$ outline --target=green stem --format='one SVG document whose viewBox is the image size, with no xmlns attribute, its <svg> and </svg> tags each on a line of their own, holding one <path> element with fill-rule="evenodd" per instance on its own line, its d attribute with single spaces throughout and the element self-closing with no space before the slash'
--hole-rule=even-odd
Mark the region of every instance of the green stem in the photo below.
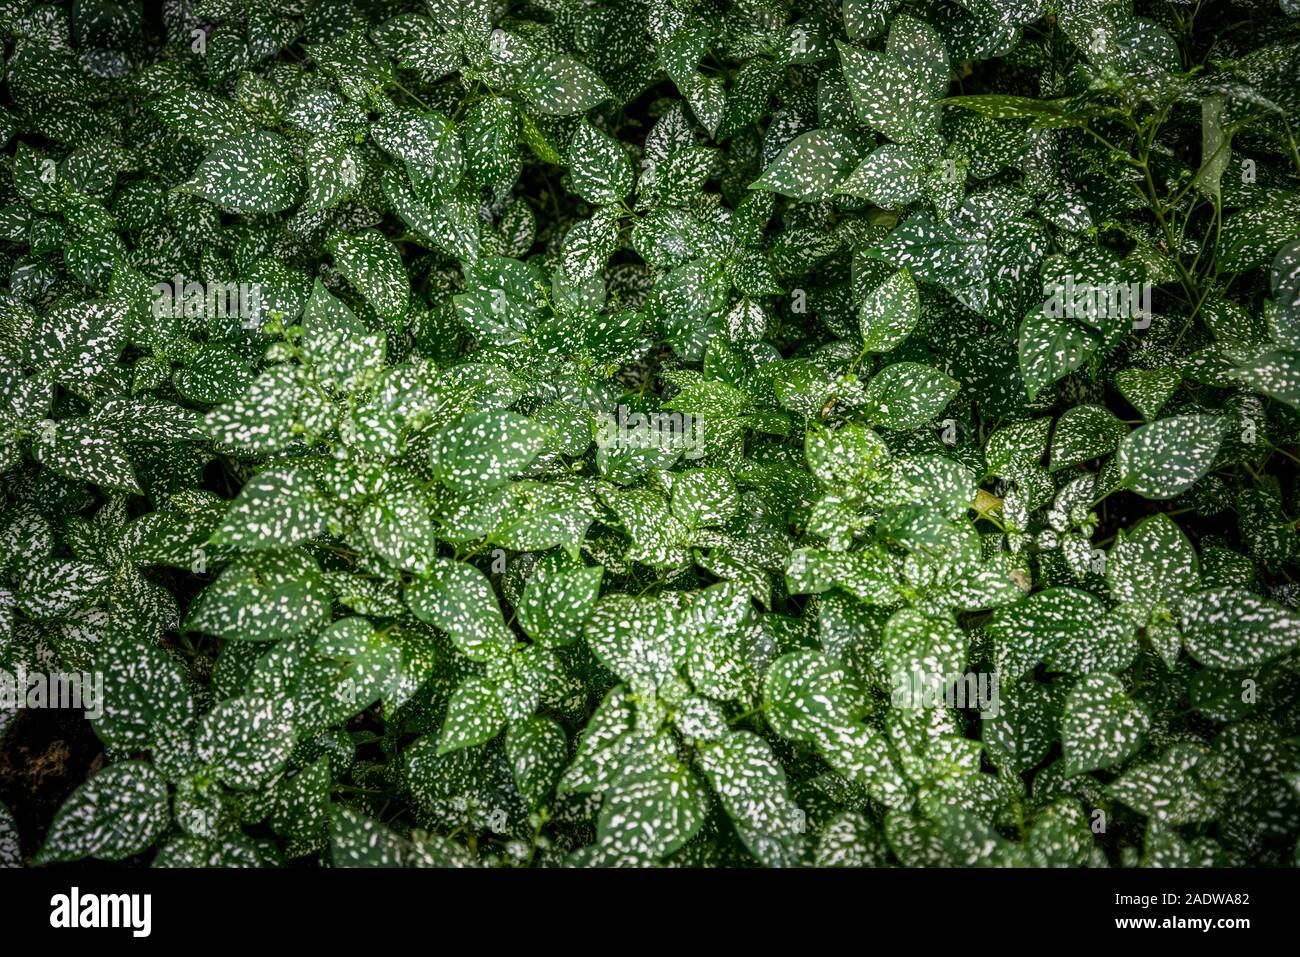
<svg viewBox="0 0 1300 957">
<path fill-rule="evenodd" d="M 432 107 L 416 94 L 407 88 L 398 80 L 394 77 L 391 81 L 391 84 L 411 99 L 425 111 L 432 111 Z"/>
</svg>

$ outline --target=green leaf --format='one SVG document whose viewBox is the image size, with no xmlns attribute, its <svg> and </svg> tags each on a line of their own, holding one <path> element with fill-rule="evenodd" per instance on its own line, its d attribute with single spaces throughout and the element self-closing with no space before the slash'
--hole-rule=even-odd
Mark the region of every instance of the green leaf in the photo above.
<svg viewBox="0 0 1300 957">
<path fill-rule="evenodd" d="M 601 205 L 615 202 L 627 196 L 633 188 L 635 176 L 630 158 L 621 144 L 607 133 L 584 121 L 579 125 L 569 146 L 570 164 L 573 189 L 580 196 L 590 202 Z"/>
<path fill-rule="evenodd" d="M 20 610 L 34 618 L 56 618 L 77 607 L 90 601 L 111 576 L 109 571 L 91 563 L 49 559 L 29 562 L 17 581 L 15 603 Z"/>
<path fill-rule="evenodd" d="M 515 641 L 505 626 L 496 597 L 486 576 L 471 565 L 438 557 L 433 562 L 428 577 L 414 582 L 406 588 L 406 601 L 416 616 L 446 632 L 460 652 L 475 661 L 486 661 L 508 649 Z"/>
<path fill-rule="evenodd" d="M 236 641 L 264 642 L 292 636 L 317 623 L 327 615 L 330 605 L 329 595 L 315 562 L 300 553 L 283 551 L 261 551 L 232 563 L 200 595 L 192 607 L 185 626 L 186 631 L 203 632 Z"/>
<path fill-rule="evenodd" d="M 219 144 L 207 156 L 183 188 L 231 212 L 247 215 L 275 213 L 288 208 L 297 201 L 301 180 L 301 167 L 294 161 L 290 144 L 278 134 L 264 130 L 257 130 Z"/>
<path fill-rule="evenodd" d="M 1210 764 L 1206 750 L 1194 744 L 1179 743 L 1169 746 L 1158 759 L 1132 768 L 1106 789 L 1110 797 L 1154 819 L 1172 826 L 1213 819 L 1217 810 L 1212 789 L 1201 782 L 1197 770 Z"/>
<path fill-rule="evenodd" d="M 309 478 L 295 469 L 270 469 L 248 480 L 236 499 L 228 508 L 223 522 L 210 540 L 215 544 L 227 544 L 241 550 L 251 550 L 283 548 L 315 537 L 324 530 L 329 515 L 328 505 Z"/>
<path fill-rule="evenodd" d="M 131 751 L 148 750 L 167 733 L 188 728 L 194 718 L 195 708 L 182 665 L 157 646 L 142 641 L 126 640 L 109 643 L 98 657 L 98 666 L 104 677 L 102 709 L 99 716 L 90 720 L 100 740 L 113 747 Z"/>
<path fill-rule="evenodd" d="M 361 513 L 357 523 L 359 534 L 370 549 L 399 568 L 421 575 L 429 574 L 436 555 L 437 542 L 426 496 L 417 489 L 395 482 L 387 486 L 381 496 L 371 501 Z"/>
<path fill-rule="evenodd" d="M 37 459 L 67 478 L 99 485 L 107 489 L 136 492 L 140 490 L 125 444 L 115 432 L 89 420 L 81 419 L 64 419 L 45 432 L 35 446 Z"/>
<path fill-rule="evenodd" d="M 967 641 L 960 629 L 952 622 L 923 614 L 913 609 L 904 609 L 891 616 L 885 626 L 881 641 L 880 658 L 884 672 L 892 683 L 909 679 L 917 673 L 932 677 L 960 674 L 965 671 L 967 652 Z"/>
<path fill-rule="evenodd" d="M 733 482 L 724 470 L 701 468 L 684 473 L 673 482 L 671 507 L 673 515 L 690 530 L 703 525 L 722 525 L 732 518 L 739 503 L 739 496 Z"/>
<path fill-rule="evenodd" d="M 769 722 L 777 733 L 792 740 L 831 745 L 837 736 L 850 728 L 865 709 L 865 695 L 841 664 L 817 652 L 803 651 L 782 657 L 773 664 L 766 677 L 764 694 Z"/>
<path fill-rule="evenodd" d="M 1272 660 L 1300 645 L 1300 619 L 1295 612 L 1236 587 L 1222 587 L 1185 595 L 1177 608 L 1177 618 L 1187 651 L 1206 666 L 1225 669 L 1244 669 Z"/>
<path fill-rule="evenodd" d="M 1052 434 L 1050 466 L 1053 471 L 1064 467 L 1111 454 L 1128 434 L 1128 428 L 1105 407 L 1093 405 L 1077 405 L 1065 412 L 1056 423 Z"/>
<path fill-rule="evenodd" d="M 632 547 L 625 553 L 628 559 L 657 567 L 683 563 L 687 536 L 687 527 L 671 513 L 668 503 L 658 493 L 645 489 L 609 491 L 602 496 L 632 541 Z"/>
<path fill-rule="evenodd" d="M 859 311 L 859 324 L 865 349 L 877 352 L 888 352 L 905 340 L 916 324 L 920 315 L 920 304 L 916 284 L 907 270 L 900 270 L 867 295 Z"/>
<path fill-rule="evenodd" d="M 319 846 L 323 841 L 328 827 L 331 779 L 329 757 L 322 757 L 295 774 L 280 778 L 271 790 L 269 823 L 272 829 L 288 841 L 287 856 L 300 856 Z"/>
<path fill-rule="evenodd" d="M 804 455 L 810 472 L 828 486 L 839 488 L 857 485 L 866 479 L 874 469 L 882 468 L 888 457 L 888 450 L 883 440 L 874 432 L 853 423 L 849 423 L 836 430 L 810 429 L 805 436 Z"/>
<path fill-rule="evenodd" d="M 366 299 L 380 316 L 395 319 L 404 318 L 409 294 L 409 286 L 400 256 L 394 246 L 379 233 L 367 231 L 356 234 L 340 234 L 334 242 L 333 249 L 336 264 L 343 275 Z"/>
<path fill-rule="evenodd" d="M 438 196 L 454 188 L 460 178 L 464 162 L 460 134 L 451 120 L 435 112 L 420 114 L 397 110 L 371 126 L 371 134 L 377 146 L 408 166 L 416 183 L 429 190 L 432 196 Z"/>
<path fill-rule="evenodd" d="M 1237 273 L 1260 266 L 1269 265 L 1280 247 L 1300 236 L 1300 194 L 1290 193 L 1278 197 L 1275 201 L 1243 210 L 1225 218 L 1222 229 L 1222 248 L 1217 262 L 1225 272 Z"/>
<path fill-rule="evenodd" d="M 1019 338 L 1020 371 L 1025 381 L 1029 399 L 1033 399 L 1045 388 L 1084 364 L 1097 348 L 1098 340 L 1091 332 L 1068 320 L 1035 313 L 1026 317 L 1021 324 Z"/>
<path fill-rule="evenodd" d="M 191 89 L 176 89 L 149 103 L 148 108 L 174 131 L 201 144 L 208 149 L 213 149 L 252 131 L 252 119 L 235 104 L 203 91 Z"/>
<path fill-rule="evenodd" d="M 924 181 L 930 167 L 915 149 L 906 145 L 887 143 L 872 151 L 852 173 L 839 184 L 837 192 L 865 199 L 880 207 L 889 208 L 901 208 L 921 198 L 923 194 Z"/>
<path fill-rule="evenodd" d="M 1002 94 L 950 96 L 942 100 L 945 105 L 959 106 L 993 119 L 1030 119 L 1044 126 L 1069 125 L 1074 121 L 1069 118 L 1061 101 L 1042 100 L 1026 97 Z"/>
<path fill-rule="evenodd" d="M 12 815 L 6 806 L 0 803 L 0 869 L 19 868 L 22 864 L 22 858 L 17 827 Z"/>
<path fill-rule="evenodd" d="M 1139 522 L 1127 531 L 1121 530 L 1107 560 L 1105 572 L 1112 596 L 1118 601 L 1146 609 L 1152 609 L 1163 606 L 1173 609 L 1176 598 L 1201 586 L 1197 556 L 1190 542 L 1173 520 L 1164 515 L 1156 515 Z"/>
<path fill-rule="evenodd" d="M 1131 662 L 1138 650 L 1131 623 L 1109 610 L 1104 602 L 1089 593 L 1076 589 L 1053 587 L 1033 594 L 1020 603 L 1000 610 L 988 628 L 998 646 L 1000 670 L 1008 677 L 1017 678 L 1032 670 L 1038 662 L 1047 663 L 1050 668 L 1081 674 L 1093 671 L 1117 671 Z"/>
<path fill-rule="evenodd" d="M 1123 686 L 1117 678 L 1108 674 L 1089 674 L 1080 679 L 1073 688 L 1065 701 L 1061 731 L 1066 776 L 1070 776 L 1093 770 L 1106 769 L 1122 762 L 1138 749 L 1143 735 L 1150 730 L 1151 722 L 1149 714 L 1126 695 Z"/>
<path fill-rule="evenodd" d="M 867 387 L 865 397 L 871 421 L 877 425 L 899 430 L 919 428 L 938 416 L 960 389 L 960 383 L 931 366 L 913 362 L 899 362 L 885 367 L 873 377 Z"/>
<path fill-rule="evenodd" d="M 468 677 L 458 686 L 449 703 L 439 739 L 438 749 L 440 754 L 483 743 L 495 737 L 505 723 L 505 716 L 497 698 L 496 687 L 487 679 L 476 677 Z"/>
<path fill-rule="evenodd" d="M 949 86 L 950 68 L 948 57 L 940 32 L 930 22 L 905 14 L 900 14 L 891 22 L 887 43 L 887 51 L 905 64 L 922 82 L 924 92 L 931 97 L 941 97 Z"/>
<path fill-rule="evenodd" d="M 515 413 L 504 411 L 485 411 L 466 415 L 455 424 L 441 430 L 432 454 L 433 475 L 452 486 L 468 491 L 501 485 L 526 468 L 539 453 L 545 444 L 545 432 L 537 423 Z"/>
<path fill-rule="evenodd" d="M 840 6 L 848 36 L 854 40 L 869 40 L 885 31 L 890 15 L 898 4 L 895 0 L 847 0 Z"/>
<path fill-rule="evenodd" d="M 1264 353 L 1240 365 L 1230 373 L 1232 377 L 1243 382 L 1249 389 L 1300 409 L 1300 351 L 1289 349 L 1279 349 Z"/>
<path fill-rule="evenodd" d="M 607 864 L 648 864 L 659 860 L 683 846 L 703 824 L 707 810 L 707 792 L 687 766 L 681 764 L 671 755 L 656 749 L 630 756 L 617 780 L 606 794 L 597 825 L 596 861 Z"/>
<path fill-rule="evenodd" d="M 1293 349 L 1300 348 L 1300 297 L 1300 239 L 1279 249 L 1270 270 L 1270 285 L 1281 322 L 1289 331 L 1285 335 L 1276 337 L 1280 343 L 1288 345 Z"/>
<path fill-rule="evenodd" d="M 985 449 L 987 473 L 1008 478 L 1018 478 L 1037 469 L 1047 447 L 1052 419 L 1046 417 L 1016 423 L 999 429 L 989 437 Z"/>
<path fill-rule="evenodd" d="M 360 152 L 339 137 L 327 135 L 313 140 L 304 151 L 307 186 L 307 196 L 303 205 L 305 210 L 316 211 L 332 209 L 355 195 L 362 182 L 364 167 Z"/>
<path fill-rule="evenodd" d="M 996 714 L 986 715 L 981 723 L 981 740 L 990 759 L 996 766 L 1021 773 L 1037 765 L 1050 751 L 1056 739 L 1057 717 L 1054 712 L 1053 687 L 1030 680 L 1000 683 Z"/>
<path fill-rule="evenodd" d="M 467 173 L 476 186 L 498 188 L 513 183 L 520 171 L 521 158 L 518 146 L 522 134 L 519 113 L 511 101 L 503 97 L 481 99 L 469 109 L 461 127 L 465 145 L 465 164 Z"/>
<path fill-rule="evenodd" d="M 543 162 L 555 165 L 563 165 L 563 160 L 557 148 L 550 138 L 527 113 L 521 111 L 520 118 L 521 134 L 525 142 L 536 157 Z"/>
<path fill-rule="evenodd" d="M 237 402 L 254 380 L 247 364 L 238 354 L 227 348 L 210 344 L 202 346 L 187 358 L 185 366 L 175 371 L 172 380 L 177 392 L 190 401 L 206 405 Z"/>
<path fill-rule="evenodd" d="M 329 672 L 325 682 L 330 699 L 326 709 L 333 720 L 346 720 L 382 698 L 388 703 L 410 695 L 419 679 L 413 679 L 409 669 L 434 659 L 429 650 L 402 631 L 377 633 L 366 618 L 348 617 L 334 622 L 323 630 L 316 642 L 314 652 L 316 657 L 328 662 Z"/>
<path fill-rule="evenodd" d="M 268 784 L 286 765 L 295 744 L 293 727 L 289 714 L 289 703 L 258 695 L 248 695 L 221 702 L 201 720 L 195 738 L 195 754 L 217 779 L 238 790 L 256 790 Z"/>
<path fill-rule="evenodd" d="M 1179 415 L 1139 427 L 1127 436 L 1120 445 L 1117 458 L 1123 484 L 1145 497 L 1155 499 L 1171 498 L 1191 488 L 1211 467 L 1220 444 L 1228 429 L 1228 423 L 1223 417 L 1211 415 Z"/>
<path fill-rule="evenodd" d="M 858 867 L 879 866 L 887 859 L 888 849 L 878 827 L 860 813 L 850 811 L 838 814 L 822 828 L 813 858 L 813 867 Z M 850 0 L 850 3 L 858 2 L 862 0 Z"/>
<path fill-rule="evenodd" d="M 907 143 L 921 138 L 934 127 L 937 115 L 924 88 L 924 81 L 906 64 L 892 53 L 861 49 L 837 42 L 844 76 L 859 118 L 863 124 L 898 143 Z"/>
<path fill-rule="evenodd" d="M 618 247 L 619 233 L 617 214 L 610 210 L 598 210 L 587 220 L 578 223 L 565 235 L 562 264 L 565 276 L 575 284 L 587 282 L 600 274 Z"/>
<path fill-rule="evenodd" d="M 311 365 L 313 377 L 324 390 L 340 393 L 355 393 L 362 387 L 377 381 L 384 372 L 387 338 L 384 333 L 370 334 L 355 334 L 347 330 L 320 330 L 309 341 L 303 344 L 303 355 Z"/>
<path fill-rule="evenodd" d="M 41 848 L 31 862 L 37 866 L 92 857 L 112 861 L 122 860 L 148 848 L 162 835 L 169 822 L 167 780 L 151 766 L 137 761 L 126 761 L 110 765 L 78 787 L 64 803 L 51 824 Z"/>
<path fill-rule="evenodd" d="M 1198 190 L 1214 202 L 1221 203 L 1221 180 L 1231 160 L 1230 135 L 1224 128 L 1223 115 L 1228 100 L 1224 93 L 1213 93 L 1201 99 L 1201 164 L 1194 181 Z"/>
<path fill-rule="evenodd" d="M 1151 421 L 1170 398 L 1181 381 L 1181 377 L 1175 369 L 1144 370 L 1135 368 L 1122 370 L 1115 375 L 1116 385 L 1126 400 L 1140 413 L 1144 420 Z"/>
<path fill-rule="evenodd" d="M 521 85 L 521 92 L 540 113 L 562 116 L 584 113 L 610 97 L 611 93 L 599 75 L 578 60 L 568 56 L 561 56 L 548 60 L 539 60 Z"/>
<path fill-rule="evenodd" d="M 612 785 L 622 765 L 623 758 L 630 744 L 635 717 L 624 685 L 618 685 L 610 690 L 586 724 L 577 743 L 573 760 L 564 773 L 558 787 L 561 792 L 600 793 Z"/>
<path fill-rule="evenodd" d="M 547 803 L 553 794 L 568 758 L 568 743 L 563 729 L 555 722 L 546 718 L 533 718 L 525 722 L 511 727 L 506 737 L 506 751 L 511 764 L 513 778 L 525 803 L 532 809 Z"/>
<path fill-rule="evenodd" d="M 788 794 L 785 775 L 767 743 L 756 735 L 745 731 L 733 731 L 720 740 L 703 743 L 699 751 L 701 766 L 746 848 L 763 864 L 773 867 L 796 866 L 800 859 L 805 828 L 805 815 Z"/>
<path fill-rule="evenodd" d="M 647 303 L 647 313 L 659 321 L 668 339 L 685 356 L 702 357 L 703 348 L 710 335 L 718 326 L 717 318 L 728 305 L 728 284 L 724 269 L 717 262 L 705 259 L 679 266 L 656 285 Z"/>
<path fill-rule="evenodd" d="M 116 302 L 102 303 L 84 302 L 55 307 L 41 323 L 39 343 L 41 363 L 48 363 L 51 376 L 57 381 L 69 384 L 80 384 L 104 375 L 115 365 L 126 340 L 127 326 L 127 310 L 125 304 Z"/>
<path fill-rule="evenodd" d="M 303 379 L 295 367 L 280 365 L 263 372 L 250 386 L 247 393 L 227 405 L 212 410 L 205 420 L 210 433 L 219 442 L 262 453 L 279 451 L 295 443 L 303 421 L 318 412 L 303 395 Z"/>
<path fill-rule="evenodd" d="M 465 867 L 470 865 L 469 854 L 453 843 L 437 836 L 429 836 L 425 842 L 417 844 L 404 838 L 374 820 L 348 808 L 336 806 L 331 809 L 330 832 L 330 860 L 334 867 L 358 867 L 392 868 L 399 867 Z"/>
<path fill-rule="evenodd" d="M 532 573 L 517 609 L 521 627 L 535 640 L 554 645 L 568 644 L 580 636 L 582 627 L 595 605 L 599 592 L 604 570 L 601 566 L 587 567 L 566 567 L 555 560 L 542 560 Z"/>
<path fill-rule="evenodd" d="M 828 196 L 858 160 L 860 153 L 855 140 L 840 130 L 827 129 L 808 132 L 794 139 L 750 187 L 775 192 L 798 199 L 813 200 Z"/>
<path fill-rule="evenodd" d="M 672 676 L 685 660 L 689 641 L 682 615 L 678 610 L 657 599 L 615 594 L 601 599 L 585 625 L 585 638 L 595 655 L 615 674 L 624 679 L 643 678 L 657 684 Z"/>
</svg>

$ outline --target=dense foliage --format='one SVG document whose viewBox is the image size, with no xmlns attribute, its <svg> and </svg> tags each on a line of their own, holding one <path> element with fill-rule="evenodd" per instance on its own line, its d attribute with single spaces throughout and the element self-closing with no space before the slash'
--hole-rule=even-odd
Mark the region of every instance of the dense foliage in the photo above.
<svg viewBox="0 0 1300 957">
<path fill-rule="evenodd" d="M 0 180 L 0 469 L 0 668 L 103 675 L 102 762 L 30 833 L 0 805 L 0 864 L 108 859 L 167 865 L 1230 865 L 1294 863 L 1300 850 L 1300 488 L 1300 5 L 1293 0 L 799 0 L 168 0 L 159 14 L 129 0 L 47 4 L 0 0 L 5 43 Z M 994 700 L 954 700 L 952 676 L 975 678 Z M 922 701 L 899 676 L 945 676 Z M 8 711 L 9 734 L 37 714 Z"/>
</svg>

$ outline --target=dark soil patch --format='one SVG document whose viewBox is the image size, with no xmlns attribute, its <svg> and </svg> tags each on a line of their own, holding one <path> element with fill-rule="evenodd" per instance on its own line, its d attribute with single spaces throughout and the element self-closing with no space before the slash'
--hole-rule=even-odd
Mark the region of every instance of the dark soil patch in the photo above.
<svg viewBox="0 0 1300 957">
<path fill-rule="evenodd" d="M 15 818 L 24 857 L 28 858 L 36 852 L 58 809 L 73 790 L 104 764 L 102 746 L 81 711 L 66 709 L 20 709 L 4 734 L 0 755 L 0 799 L 10 810 Z"/>
</svg>

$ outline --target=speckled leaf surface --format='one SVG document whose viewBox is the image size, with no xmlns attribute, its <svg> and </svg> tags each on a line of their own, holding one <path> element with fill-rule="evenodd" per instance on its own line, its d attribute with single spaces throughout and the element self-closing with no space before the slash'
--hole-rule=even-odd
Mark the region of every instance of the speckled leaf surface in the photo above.
<svg viewBox="0 0 1300 957">
<path fill-rule="evenodd" d="M 411 584 L 406 591 L 406 600 L 415 616 L 445 631 L 462 653 L 477 660 L 482 660 L 508 646 L 510 635 L 505 629 L 499 606 L 488 580 L 480 571 L 468 564 L 440 558 L 434 561 L 428 576 Z"/>
<path fill-rule="evenodd" d="M 1066 774 L 1071 775 L 1111 767 L 1121 762 L 1139 748 L 1142 736 L 1150 729 L 1150 718 L 1146 711 L 1128 697 L 1118 679 L 1106 674 L 1091 674 L 1083 677 L 1072 689 L 1064 702 L 1061 729 Z"/>
<path fill-rule="evenodd" d="M 297 201 L 301 180 L 300 168 L 293 161 L 290 144 L 278 134 L 259 129 L 222 142 L 203 161 L 185 188 L 220 207 L 242 214 L 263 214 L 279 212 Z"/>
<path fill-rule="evenodd" d="M 1300 259 L 1296 3 L 997 0 L 845 0 L 824 6 L 717 3 L 169 3 L 143 17 L 130 3 L 6 5 L 0 235 L 0 766 L 0 865 L 108 858 L 146 867 L 1238 867 L 1285 868 L 1300 859 L 1296 665 L 1300 650 Z M 67 703 L 86 715 L 90 746 L 45 707 Z M 103 683 L 95 701 L 53 697 Z"/>
<path fill-rule="evenodd" d="M 1187 490 L 1210 468 L 1228 425 L 1219 417 L 1205 415 L 1184 415 L 1160 420 L 1138 428 L 1128 435 L 1121 443 L 1117 458 L 1123 481 L 1144 497 L 1156 499 L 1167 499 Z"/>
<path fill-rule="evenodd" d="M 59 811 L 34 861 L 39 864 L 73 861 L 88 857 L 114 861 L 129 857 L 151 845 L 167 827 L 169 816 L 166 778 L 143 762 L 128 761 L 111 765 L 77 789 Z"/>
</svg>

